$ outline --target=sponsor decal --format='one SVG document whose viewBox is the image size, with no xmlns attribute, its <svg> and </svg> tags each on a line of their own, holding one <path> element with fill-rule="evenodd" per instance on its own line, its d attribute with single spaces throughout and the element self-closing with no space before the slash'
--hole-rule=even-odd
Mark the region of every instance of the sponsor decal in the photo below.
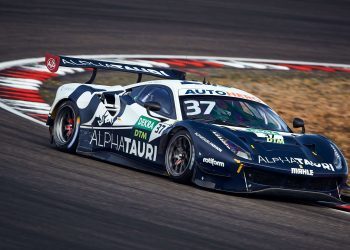
<svg viewBox="0 0 350 250">
<path fill-rule="evenodd" d="M 285 163 L 292 164 L 296 164 L 300 166 L 309 166 L 318 168 L 322 168 L 329 171 L 335 171 L 333 165 L 330 163 L 316 163 L 310 160 L 305 159 L 301 158 L 289 157 L 274 157 L 270 158 L 259 155 L 258 158 L 258 162 L 261 163 L 270 164 Z"/>
<path fill-rule="evenodd" d="M 291 168 L 291 174 L 295 174 L 304 175 L 312 176 L 314 175 L 314 171 L 309 169 L 297 168 Z"/>
<path fill-rule="evenodd" d="M 158 123 L 158 121 L 154 119 L 143 116 L 141 116 L 133 127 L 149 131 L 151 132 Z"/>
<path fill-rule="evenodd" d="M 203 89 L 187 89 L 185 93 L 185 95 L 197 95 L 195 94 L 204 95 L 223 95 L 223 96 L 227 95 L 226 91 L 213 90 Z"/>
<path fill-rule="evenodd" d="M 222 137 L 221 134 L 217 133 L 216 131 L 212 131 L 212 132 L 225 146 L 229 149 L 231 149 L 228 143 L 227 144 L 227 139 Z"/>
<path fill-rule="evenodd" d="M 275 131 L 271 131 L 265 130 L 256 129 L 248 128 L 246 131 L 252 132 L 256 134 L 258 138 L 266 138 L 266 142 L 272 143 L 283 144 L 284 144 L 284 139 L 282 135 Z"/>
<path fill-rule="evenodd" d="M 206 138 L 197 132 L 195 132 L 195 135 L 208 144 L 220 152 L 222 152 L 222 149 L 214 144 Z"/>
<path fill-rule="evenodd" d="M 258 98 L 254 96 L 247 93 L 242 93 L 235 91 L 224 91 L 220 90 L 202 89 L 182 89 L 184 90 L 180 90 L 180 95 L 211 95 L 228 96 L 233 97 L 250 100 L 263 103 L 262 102 L 259 98 Z"/>
<path fill-rule="evenodd" d="M 252 132 L 258 134 L 266 134 L 275 135 L 279 135 L 279 132 L 275 131 L 266 130 L 258 129 L 251 128 L 247 128 L 246 131 Z"/>
<path fill-rule="evenodd" d="M 213 158 L 203 158 L 203 163 L 206 163 L 211 165 L 214 166 L 224 167 L 225 166 L 224 162 L 218 161 L 217 161 Z"/>
<path fill-rule="evenodd" d="M 150 139 L 150 135 L 154 128 L 157 126 L 158 129 L 156 130 L 160 130 L 157 125 L 159 123 L 157 120 L 144 116 L 140 116 L 133 128 L 133 136 L 147 141 Z"/>
<path fill-rule="evenodd" d="M 88 66 L 94 68 L 92 67 L 111 69 L 116 69 L 123 70 L 134 71 L 138 73 L 149 73 L 161 76 L 171 77 L 167 73 L 162 70 L 151 69 L 138 66 L 125 65 L 107 62 L 99 61 L 86 60 L 76 59 L 64 59 L 62 56 L 61 62 L 63 66 L 70 65 L 79 67 L 84 67 Z"/>
<path fill-rule="evenodd" d="M 93 130 L 93 132 L 89 144 L 97 147 L 104 148 L 123 153 L 136 156 L 147 160 L 156 161 L 157 157 L 157 146 L 152 145 L 146 142 L 133 139 L 127 137 L 119 136 L 119 135 L 109 131 Z"/>
<path fill-rule="evenodd" d="M 149 136 L 150 135 L 146 132 L 142 130 L 134 129 L 133 133 L 134 137 L 137 137 L 143 140 L 147 140 Z"/>
</svg>

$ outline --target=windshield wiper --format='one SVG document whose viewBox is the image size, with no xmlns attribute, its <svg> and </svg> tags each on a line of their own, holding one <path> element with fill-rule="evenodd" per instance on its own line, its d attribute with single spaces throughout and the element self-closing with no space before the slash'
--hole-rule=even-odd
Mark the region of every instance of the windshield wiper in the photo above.
<svg viewBox="0 0 350 250">
<path fill-rule="evenodd" d="M 210 123 L 211 124 L 215 123 L 217 124 L 224 125 L 235 126 L 235 125 L 227 121 L 218 119 L 209 119 L 198 117 L 194 117 L 196 118 L 192 118 L 189 120 L 197 120 Z"/>
<path fill-rule="evenodd" d="M 197 120 L 207 122 L 212 122 L 213 120 L 212 119 L 208 119 L 199 117 L 193 117 L 195 118 L 186 119 L 189 120 L 194 120 L 199 121 Z"/>
<path fill-rule="evenodd" d="M 195 118 L 190 119 L 193 120 L 199 120 L 205 122 L 207 122 L 211 124 L 225 125 L 229 126 L 238 127 L 248 128 L 252 128 L 252 127 L 247 125 L 241 124 L 234 124 L 230 122 L 224 120 L 218 119 L 208 119 L 199 117 L 195 117 Z"/>
</svg>

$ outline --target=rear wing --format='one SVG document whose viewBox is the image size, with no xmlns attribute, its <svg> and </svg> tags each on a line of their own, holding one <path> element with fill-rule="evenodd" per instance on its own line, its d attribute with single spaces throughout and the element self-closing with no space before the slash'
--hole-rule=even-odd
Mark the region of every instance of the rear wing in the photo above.
<svg viewBox="0 0 350 250">
<path fill-rule="evenodd" d="M 175 69 L 146 67 L 139 65 L 135 65 L 118 63 L 105 61 L 86 59 L 78 58 L 63 56 L 59 56 L 50 54 L 46 54 L 45 61 L 46 66 L 50 72 L 55 72 L 58 70 L 59 66 L 81 68 L 93 68 L 93 73 L 90 79 L 87 83 L 92 83 L 96 77 L 97 69 L 112 70 L 131 73 L 138 74 L 138 78 L 137 82 L 140 82 L 142 78 L 142 74 L 150 75 L 161 78 L 170 79 L 185 80 L 186 73 Z"/>
</svg>

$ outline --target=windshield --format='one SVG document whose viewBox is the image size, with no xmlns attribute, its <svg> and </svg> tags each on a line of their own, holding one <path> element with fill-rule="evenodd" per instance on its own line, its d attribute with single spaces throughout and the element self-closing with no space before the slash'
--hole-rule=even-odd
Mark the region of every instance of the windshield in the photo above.
<svg viewBox="0 0 350 250">
<path fill-rule="evenodd" d="M 180 98 L 183 119 L 202 120 L 212 123 L 231 126 L 255 128 L 260 129 L 286 132 L 290 132 L 289 128 L 279 116 L 267 106 L 256 102 L 232 97 L 210 96 L 186 96 Z"/>
</svg>

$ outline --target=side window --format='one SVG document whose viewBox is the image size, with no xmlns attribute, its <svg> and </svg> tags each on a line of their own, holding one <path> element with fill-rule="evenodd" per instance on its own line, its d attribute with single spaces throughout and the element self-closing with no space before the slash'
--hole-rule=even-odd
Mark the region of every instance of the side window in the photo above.
<svg viewBox="0 0 350 250">
<path fill-rule="evenodd" d="M 171 92 L 167 88 L 159 86 L 149 86 L 138 96 L 136 101 L 142 105 L 147 102 L 153 101 L 154 102 L 158 102 L 161 106 L 161 107 L 160 111 L 156 112 L 157 113 L 164 116 L 169 118 L 176 119 L 175 108 L 173 102 L 173 96 Z"/>
<path fill-rule="evenodd" d="M 129 96 L 133 98 L 135 100 L 136 100 L 142 91 L 144 88 L 145 90 L 145 86 L 138 86 L 140 87 L 135 87 L 127 91 Z"/>
</svg>

